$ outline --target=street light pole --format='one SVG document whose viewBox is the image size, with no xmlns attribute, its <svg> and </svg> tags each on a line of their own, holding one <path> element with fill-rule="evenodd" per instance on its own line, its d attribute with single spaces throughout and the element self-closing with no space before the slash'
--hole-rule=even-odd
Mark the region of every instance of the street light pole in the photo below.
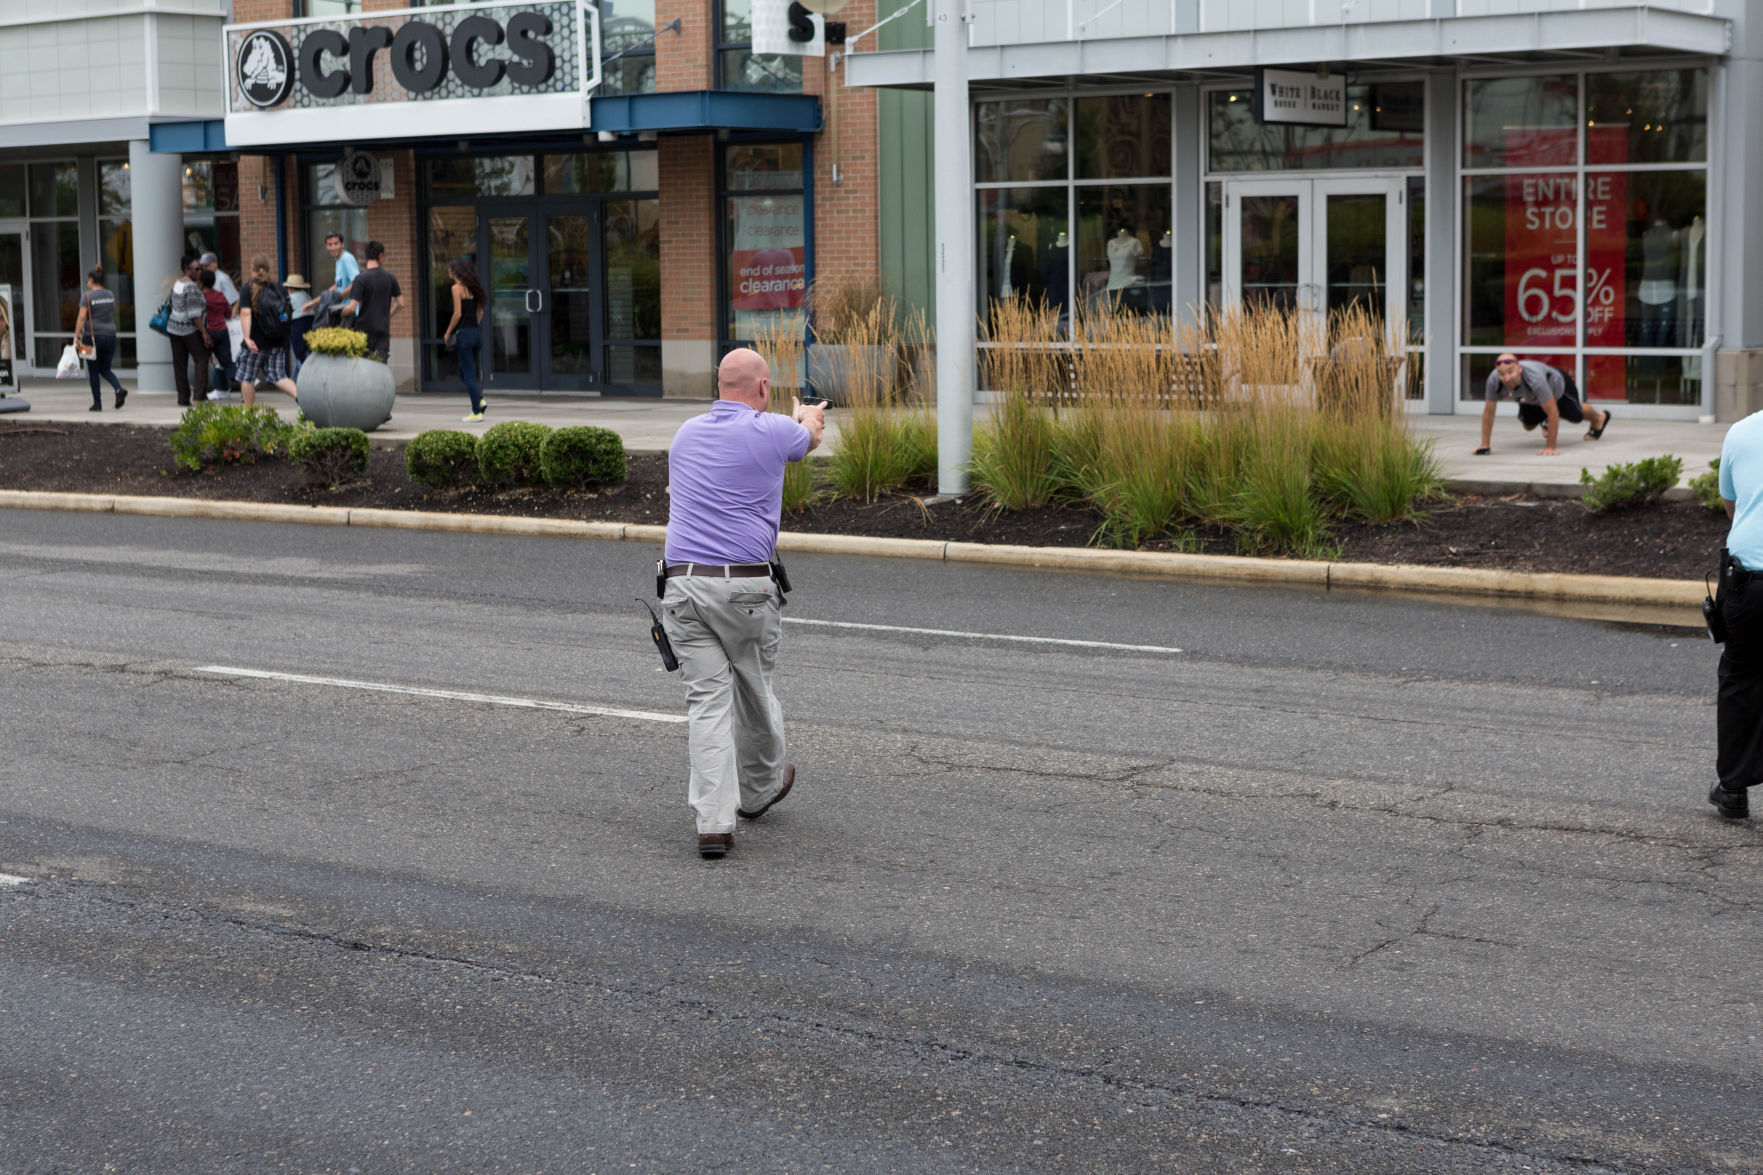
<svg viewBox="0 0 1763 1175">
<path fill-rule="evenodd" d="M 934 176 L 936 236 L 938 496 L 964 496 L 969 490 L 968 468 L 972 450 L 975 341 L 973 210 L 965 0 L 931 0 L 935 3 L 934 62 Z"/>
</svg>

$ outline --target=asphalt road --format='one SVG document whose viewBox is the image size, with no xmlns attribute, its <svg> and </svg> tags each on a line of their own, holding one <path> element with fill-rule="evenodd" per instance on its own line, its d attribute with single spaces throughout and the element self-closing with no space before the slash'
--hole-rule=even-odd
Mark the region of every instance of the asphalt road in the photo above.
<svg viewBox="0 0 1763 1175">
<path fill-rule="evenodd" d="M 780 687 L 800 782 L 720 863 L 698 861 L 685 793 L 681 688 L 657 669 L 646 635 L 652 551 L 630 544 L 0 511 L 0 874 L 0 971 L 0 1172 L 1156 1172 L 1763 1172 L 1757 978 L 1763 959 L 1763 828 L 1718 822 L 1701 798 L 1712 769 L 1714 648 L 1696 634 L 1359 594 L 1305 593 L 899 561 L 796 557 Z M 237 675 L 235 669 L 501 697 L 487 701 Z M 943 629 L 964 637 L 809 625 L 804 620 Z M 1155 647 L 1163 651 L 997 640 L 994 635 Z"/>
</svg>

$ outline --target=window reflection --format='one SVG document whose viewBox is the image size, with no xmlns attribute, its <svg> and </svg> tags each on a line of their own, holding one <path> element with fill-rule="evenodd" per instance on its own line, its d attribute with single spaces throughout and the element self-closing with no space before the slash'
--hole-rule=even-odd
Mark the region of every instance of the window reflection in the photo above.
<svg viewBox="0 0 1763 1175">
<path fill-rule="evenodd" d="M 1043 188 L 987 189 L 979 191 L 979 260 L 981 304 L 989 309 L 993 301 L 1017 298 L 1046 303 L 1062 310 L 1061 319 L 1069 322 L 1073 246 L 1069 234 L 1068 188 L 1062 186 Z"/>
<path fill-rule="evenodd" d="M 1326 168 L 1375 168 L 1420 167 L 1424 165 L 1424 90 L 1422 82 L 1348 84 L 1348 125 L 1344 128 L 1286 126 L 1254 122 L 1252 92 L 1247 89 L 1213 92 L 1209 100 L 1209 141 L 1211 170 L 1223 172 L 1237 172 Z"/>
<path fill-rule="evenodd" d="M 1586 84 L 1588 164 L 1700 162 L 1706 159 L 1707 73 L 1705 69 L 1587 74 Z"/>
<path fill-rule="evenodd" d="M 976 152 L 974 164 L 976 182 L 1052 180 L 1067 179 L 1069 165 L 1068 104 L 1064 99 L 1036 100 L 980 103 L 976 108 Z"/>
<path fill-rule="evenodd" d="M 1171 175 L 1171 103 L 1168 94 L 1147 94 L 1076 99 L 1077 179 L 1161 177 Z"/>
<path fill-rule="evenodd" d="M 1472 167 L 1512 167 L 1569 164 L 1576 162 L 1578 134 L 1578 84 L 1575 76 L 1559 77 L 1524 77 L 1472 80 L 1466 86 L 1467 114 L 1465 165 Z"/>
</svg>

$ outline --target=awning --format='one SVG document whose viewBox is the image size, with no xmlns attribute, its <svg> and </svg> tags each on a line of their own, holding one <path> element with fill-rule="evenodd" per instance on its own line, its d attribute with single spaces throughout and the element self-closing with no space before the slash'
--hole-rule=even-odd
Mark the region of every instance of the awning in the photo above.
<svg viewBox="0 0 1763 1175">
<path fill-rule="evenodd" d="M 1459 66 L 1585 60 L 1588 53 L 1725 55 L 1731 50 L 1731 22 L 1716 17 L 1638 5 L 1621 7 L 1397 21 L 1373 21 L 970 47 L 967 62 L 969 84 L 984 88 L 1080 77 L 1202 76 L 1245 71 L 1261 66 L 1356 62 Z M 855 53 L 846 61 L 846 84 L 857 86 L 928 89 L 935 79 L 931 50 Z"/>
</svg>

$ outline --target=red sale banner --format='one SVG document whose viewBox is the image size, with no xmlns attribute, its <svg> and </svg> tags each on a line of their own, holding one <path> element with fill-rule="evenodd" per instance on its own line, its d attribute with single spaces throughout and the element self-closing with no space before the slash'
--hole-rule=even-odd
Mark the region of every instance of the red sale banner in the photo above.
<svg viewBox="0 0 1763 1175">
<path fill-rule="evenodd" d="M 730 262 L 732 279 L 731 310 L 743 312 L 798 308 L 804 304 L 806 280 L 802 201 L 800 197 L 744 197 L 732 201 L 734 224 Z"/>
<path fill-rule="evenodd" d="M 1583 299 L 1578 278 L 1578 192 L 1575 176 L 1564 173 L 1506 177 L 1505 338 L 1508 346 L 1521 353 L 1574 346 L 1578 319 L 1584 314 L 1586 347 L 1616 347 L 1624 344 L 1626 217 L 1626 173 L 1602 173 L 1586 175 L 1585 210 L 1586 273 Z M 1587 361 L 1587 389 L 1621 399 L 1622 357 L 1591 357 Z M 1593 128 L 1590 134 L 1609 133 L 1603 157 L 1626 150 L 1626 128 Z M 1512 150 L 1523 156 L 1532 132 L 1514 131 Z M 1607 386 L 1613 372 L 1617 387 Z"/>
</svg>

